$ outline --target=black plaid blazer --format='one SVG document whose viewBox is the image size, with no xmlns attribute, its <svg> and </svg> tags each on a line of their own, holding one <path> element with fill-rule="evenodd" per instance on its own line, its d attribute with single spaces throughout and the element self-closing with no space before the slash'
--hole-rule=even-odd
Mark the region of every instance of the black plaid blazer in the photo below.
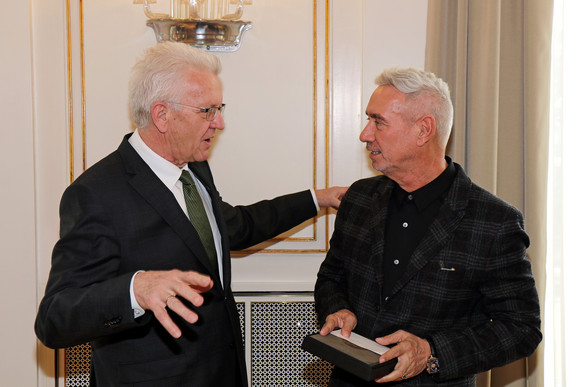
<svg viewBox="0 0 580 387">
<path fill-rule="evenodd" d="M 230 286 L 231 278 L 230 249 L 241 249 L 262 241 L 290 228 L 315 215 L 316 208 L 309 190 L 246 206 L 233 207 L 221 200 L 207 162 L 188 164 L 210 193 L 215 217 L 222 236 L 223 266 L 223 285 L 214 270 L 195 230 L 173 195 L 129 144 L 127 136 L 117 150 L 87 170 L 65 190 L 61 203 L 61 236 L 53 251 L 52 264 L 45 295 L 40 305 L 35 326 L 37 335 L 44 344 L 53 348 L 69 347 L 91 341 L 92 348 L 91 386 L 138 386 L 142 387 L 201 386 L 206 387 L 247 385 L 247 380 L 239 318 Z M 204 295 L 204 305 L 195 309 L 200 317 L 197 323 L 189 324 L 176 315 L 173 319 L 183 332 L 179 339 L 173 339 L 149 312 L 135 320 L 130 302 L 129 288 L 132 275 L 138 270 L 172 270 L 193 270 L 213 276 L 214 287 Z"/>
<path fill-rule="evenodd" d="M 530 263 L 526 256 L 529 239 L 523 228 L 523 217 L 518 210 L 471 182 L 461 167 L 456 163 L 457 175 L 438 214 L 411 257 L 405 272 L 395 283 L 393 295 L 386 300 L 382 300 L 384 232 L 388 203 L 394 182 L 384 176 L 363 179 L 353 184 L 343 199 L 339 209 L 329 251 L 319 270 L 315 291 L 316 310 L 322 324 L 328 315 L 342 309 L 351 310 L 359 319 L 355 331 L 371 340 L 402 329 L 421 337 L 431 336 L 440 362 L 441 372 L 436 378 L 425 373 L 401 383 L 408 385 L 464 386 L 475 385 L 475 374 L 532 354 L 541 340 L 539 302 Z M 365 385 L 336 370 L 333 376 L 333 385 L 348 386 Z"/>
</svg>

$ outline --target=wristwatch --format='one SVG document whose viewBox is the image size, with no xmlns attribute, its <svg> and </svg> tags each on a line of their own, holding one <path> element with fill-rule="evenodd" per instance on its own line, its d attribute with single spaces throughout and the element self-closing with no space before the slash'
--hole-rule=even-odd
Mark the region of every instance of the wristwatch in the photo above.
<svg viewBox="0 0 580 387">
<path fill-rule="evenodd" d="M 431 338 L 427 337 L 426 339 L 428 342 L 430 346 L 431 353 L 427 361 L 426 369 L 427 373 L 431 375 L 440 373 L 439 372 L 439 360 L 435 355 L 435 349 Z"/>
<path fill-rule="evenodd" d="M 438 358 L 433 356 L 434 355 L 430 355 L 429 359 L 427 361 L 427 373 L 432 375 L 434 374 L 438 374 L 439 372 L 439 362 Z"/>
</svg>

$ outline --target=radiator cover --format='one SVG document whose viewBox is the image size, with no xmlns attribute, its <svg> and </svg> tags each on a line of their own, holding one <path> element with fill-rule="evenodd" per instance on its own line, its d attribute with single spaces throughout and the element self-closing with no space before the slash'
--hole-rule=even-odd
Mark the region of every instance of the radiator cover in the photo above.
<svg viewBox="0 0 580 387">
<path fill-rule="evenodd" d="M 280 293 L 260 292 L 258 293 L 236 293 L 236 297 L 242 335 L 244 342 L 250 385 L 254 387 L 293 386 L 326 387 L 333 366 L 300 349 L 303 337 L 318 330 L 312 293 Z M 90 356 L 91 350 L 89 343 L 65 349 L 65 387 L 89 387 Z"/>
</svg>

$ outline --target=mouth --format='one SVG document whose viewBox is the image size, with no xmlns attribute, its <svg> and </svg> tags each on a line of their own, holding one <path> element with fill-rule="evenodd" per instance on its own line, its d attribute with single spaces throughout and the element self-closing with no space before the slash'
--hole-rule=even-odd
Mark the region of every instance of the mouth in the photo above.
<svg viewBox="0 0 580 387">
<path fill-rule="evenodd" d="M 214 129 L 213 131 L 212 128 L 209 128 L 209 130 L 207 130 L 205 134 L 207 137 L 205 138 L 201 137 L 203 138 L 202 142 L 209 146 L 212 144 L 212 141 L 215 136 L 216 133 Z"/>
<path fill-rule="evenodd" d="M 381 154 L 380 150 L 375 150 L 370 147 L 367 145 L 366 149 L 370 152 L 370 155 L 377 155 Z"/>
</svg>

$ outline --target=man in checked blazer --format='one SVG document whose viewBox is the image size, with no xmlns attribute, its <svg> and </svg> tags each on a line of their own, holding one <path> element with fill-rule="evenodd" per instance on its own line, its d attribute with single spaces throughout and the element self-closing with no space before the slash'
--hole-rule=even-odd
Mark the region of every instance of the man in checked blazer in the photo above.
<svg viewBox="0 0 580 387">
<path fill-rule="evenodd" d="M 368 123 L 360 135 L 360 141 L 365 142 L 373 167 L 383 175 L 355 182 L 344 196 L 339 209 L 329 251 L 319 270 L 315 291 L 316 307 L 324 336 L 338 327 L 345 338 L 354 332 L 393 348 L 380 357 L 382 361 L 398 358 L 395 370 L 374 382 L 394 382 L 407 386 L 475 386 L 475 374 L 532 354 L 541 340 L 539 303 L 530 263 L 526 256 L 529 239 L 524 230 L 522 214 L 515 208 L 474 184 L 459 165 L 444 156 L 452 124 L 453 109 L 446 83 L 432 74 L 420 70 L 396 68 L 384 71 L 376 80 L 378 85 L 367 106 Z M 339 369 L 334 369 L 330 386 L 365 386 L 365 382 Z"/>
<path fill-rule="evenodd" d="M 66 189 L 61 202 L 61 236 L 53 251 L 52 266 L 44 297 L 39 307 L 35 328 L 39 339 L 49 347 L 60 348 L 91 342 L 92 348 L 90 384 L 94 386 L 192 386 L 213 387 L 247 386 L 247 380 L 239 321 L 231 288 L 230 249 L 241 249 L 270 238 L 316 215 L 318 207 L 337 206 L 345 188 L 335 187 L 313 193 L 309 190 L 246 206 L 233 207 L 222 201 L 206 160 L 216 131 L 224 129 L 221 81 L 218 77 L 220 63 L 216 56 L 180 43 L 162 43 L 150 48 L 133 68 L 129 86 L 132 117 L 138 128 L 134 133 L 126 136 L 117 150 L 90 168 Z M 202 199 L 213 236 L 218 266 L 212 265 L 208 254 L 188 216 L 189 211 L 179 178 L 184 173 L 193 178 Z"/>
</svg>

